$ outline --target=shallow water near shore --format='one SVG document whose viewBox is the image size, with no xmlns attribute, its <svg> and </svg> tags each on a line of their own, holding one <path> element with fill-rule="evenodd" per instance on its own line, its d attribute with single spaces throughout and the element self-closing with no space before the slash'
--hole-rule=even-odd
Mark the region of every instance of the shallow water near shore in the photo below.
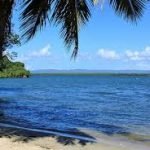
<svg viewBox="0 0 150 150">
<path fill-rule="evenodd" d="M 150 142 L 150 94 L 150 77 L 128 76 L 100 76 L 96 75 L 92 76 L 88 75 L 79 76 L 77 75 L 73 76 L 69 75 L 64 76 L 58 75 L 54 75 L 52 76 L 33 76 L 28 79 L 1 79 L 0 82 L 0 122 L 11 125 L 33 129 L 39 129 L 45 131 L 55 131 L 58 133 L 65 133 L 73 135 L 80 135 L 86 138 L 89 134 L 81 134 L 79 129 L 83 128 L 92 131 L 106 135 L 111 137 L 116 136 L 120 137 L 120 135 L 130 140 L 142 142 L 146 144 Z M 95 139 L 95 134 L 93 136 Z"/>
</svg>

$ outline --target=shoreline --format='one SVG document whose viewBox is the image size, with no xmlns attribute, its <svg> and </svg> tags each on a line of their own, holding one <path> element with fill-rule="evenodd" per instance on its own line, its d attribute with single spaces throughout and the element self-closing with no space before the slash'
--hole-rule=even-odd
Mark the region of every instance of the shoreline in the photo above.
<svg viewBox="0 0 150 150">
<path fill-rule="evenodd" d="M 150 144 L 149 140 L 145 145 L 142 141 L 138 141 L 130 140 L 129 142 L 129 139 L 121 136 L 116 136 L 114 135 L 110 136 L 102 134 L 97 133 L 99 132 L 93 131 L 83 130 L 82 133 L 84 133 L 92 137 L 94 137 L 95 141 L 91 141 L 87 139 L 81 139 L 81 135 L 80 138 L 70 137 L 66 137 L 69 135 L 63 135 L 65 134 L 56 135 L 53 131 L 53 134 L 49 132 L 44 132 L 41 130 L 34 130 L 27 128 L 21 128 L 23 127 L 17 128 L 15 127 L 13 128 L 9 126 L 2 127 L 2 123 L 0 126 L 0 144 L 1 150 L 24 150 L 28 149 L 33 150 L 43 150 L 47 149 L 54 150 L 101 150 L 149 150 Z"/>
<path fill-rule="evenodd" d="M 40 135 L 47 136 L 59 136 L 67 138 L 71 138 L 83 141 L 90 142 L 94 142 L 92 143 L 96 142 L 96 139 L 93 137 L 85 133 L 78 130 L 79 131 L 75 130 L 74 133 L 72 130 L 72 132 L 70 131 L 66 132 L 68 131 L 63 131 L 52 129 L 48 130 L 42 129 L 36 129 L 32 128 L 22 127 L 15 125 L 3 123 L 0 123 L 0 128 L 9 129 L 14 130 L 12 129 L 19 131 L 19 130 L 22 131 L 29 133 L 29 132 L 32 133 L 36 133 Z"/>
</svg>

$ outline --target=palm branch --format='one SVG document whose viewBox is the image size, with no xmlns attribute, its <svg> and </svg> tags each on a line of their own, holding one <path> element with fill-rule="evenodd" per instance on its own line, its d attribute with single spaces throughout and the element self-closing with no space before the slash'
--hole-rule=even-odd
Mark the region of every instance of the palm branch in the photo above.
<svg viewBox="0 0 150 150">
<path fill-rule="evenodd" d="M 109 0 L 109 3 L 114 9 L 117 14 L 122 16 L 126 19 L 130 19 L 132 21 L 137 21 L 137 19 L 138 19 L 142 16 L 143 12 L 144 9 L 147 2 L 147 0 Z"/>
<path fill-rule="evenodd" d="M 23 32 L 23 37 L 27 40 L 31 40 L 29 39 L 33 38 L 37 31 L 42 29 L 46 24 L 48 22 L 53 22 L 57 25 L 61 25 L 61 34 L 64 39 L 66 46 L 70 48 L 70 47 L 74 46 L 73 50 L 72 55 L 74 58 L 76 56 L 79 48 L 79 34 L 80 24 L 85 24 L 89 19 L 91 15 L 90 10 L 90 4 L 91 2 L 93 7 L 98 1 L 100 2 L 101 0 L 24 0 L 22 6 L 23 11 L 21 15 L 21 19 L 22 23 L 21 28 Z M 110 4 L 117 14 L 122 16 L 126 19 L 133 20 L 131 21 L 136 21 L 142 16 L 147 0 L 107 0 L 109 4 Z"/>
</svg>

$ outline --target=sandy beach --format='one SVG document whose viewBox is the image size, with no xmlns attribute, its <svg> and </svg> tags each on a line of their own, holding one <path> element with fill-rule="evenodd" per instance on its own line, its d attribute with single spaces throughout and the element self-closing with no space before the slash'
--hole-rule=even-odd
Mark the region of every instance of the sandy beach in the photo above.
<svg viewBox="0 0 150 150">
<path fill-rule="evenodd" d="M 122 137 L 110 136 L 102 134 L 100 135 L 96 133 L 92 133 L 95 137 L 97 142 L 94 142 L 82 140 L 71 138 L 55 135 L 44 134 L 39 132 L 35 132 L 24 130 L 11 128 L 7 128 L 1 127 L 0 130 L 0 149 L 3 150 L 149 150 L 150 146 L 150 144 L 148 141 L 146 144 L 140 141 L 130 141 L 130 142 Z M 89 135 L 92 132 L 88 132 Z"/>
</svg>

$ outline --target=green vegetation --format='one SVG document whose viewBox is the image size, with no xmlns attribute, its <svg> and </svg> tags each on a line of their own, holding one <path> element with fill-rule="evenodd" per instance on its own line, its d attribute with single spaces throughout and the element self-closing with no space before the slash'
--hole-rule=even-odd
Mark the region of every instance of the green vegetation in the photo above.
<svg viewBox="0 0 150 150">
<path fill-rule="evenodd" d="M 0 78 L 6 78 L 15 77 L 13 78 L 17 77 L 21 77 L 20 78 L 24 77 L 28 77 L 30 76 L 30 72 L 28 71 L 24 68 L 24 64 L 20 62 L 13 62 L 9 60 L 7 56 L 3 57 L 3 62 L 4 68 L 1 72 L 0 70 Z"/>
</svg>

